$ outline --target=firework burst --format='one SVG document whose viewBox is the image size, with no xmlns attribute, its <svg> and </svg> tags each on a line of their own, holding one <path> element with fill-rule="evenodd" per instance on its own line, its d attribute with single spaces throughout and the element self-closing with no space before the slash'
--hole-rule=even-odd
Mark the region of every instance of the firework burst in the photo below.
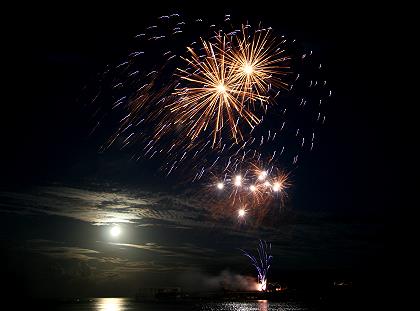
<svg viewBox="0 0 420 311">
<path fill-rule="evenodd" d="M 185 69 L 178 69 L 181 78 L 187 85 L 175 90 L 175 94 L 180 98 L 170 105 L 169 105 L 171 112 L 176 112 L 175 117 L 176 119 L 175 124 L 192 124 L 186 133 L 193 141 L 198 137 L 201 132 L 212 126 L 213 138 L 212 145 L 214 146 L 226 122 L 231 130 L 231 136 L 237 142 L 242 135 L 237 125 L 239 119 L 245 121 L 251 128 L 257 124 L 260 120 L 248 109 L 239 101 L 239 97 L 247 96 L 244 91 L 240 91 L 234 67 L 228 65 L 226 61 L 227 56 L 226 49 L 226 38 L 218 36 L 218 41 L 214 44 L 202 40 L 204 52 L 204 57 L 200 57 L 192 48 L 187 48 L 190 54 L 190 58 L 183 58 L 191 68 L 191 72 Z M 191 120 L 195 122 L 188 122 Z"/>
<path fill-rule="evenodd" d="M 236 144 L 243 140 L 242 124 L 246 124 L 250 131 L 261 122 L 261 117 L 266 111 L 266 105 L 274 100 L 270 96 L 270 91 L 277 88 L 288 89 L 289 85 L 285 76 L 290 75 L 288 61 L 289 57 L 283 55 L 286 51 L 280 48 L 278 43 L 271 37 L 267 29 L 256 31 L 253 35 L 249 35 L 247 29 L 243 25 L 241 34 L 229 37 L 219 31 L 212 42 L 201 40 L 204 54 L 198 55 L 194 49 L 188 48 L 190 58 L 181 58 L 189 65 L 187 69 L 178 68 L 179 75 L 184 85 L 176 90 L 174 94 L 180 98 L 170 105 L 171 112 L 175 112 L 176 124 L 190 124 L 186 135 L 194 140 L 210 126 L 213 135 L 212 148 L 218 143 L 219 147 L 222 143 L 222 131 L 225 124 L 227 124 L 232 138 Z M 256 101 L 260 102 L 263 111 L 258 111 L 254 105 Z"/>
<path fill-rule="evenodd" d="M 262 28 L 250 34 L 249 27 L 243 25 L 241 34 L 234 37 L 233 44 L 234 47 L 230 50 L 227 57 L 229 65 L 233 69 L 237 83 L 243 101 L 253 103 L 258 100 L 264 108 L 267 103 L 272 102 L 273 104 L 273 99 L 270 95 L 270 91 L 274 89 L 282 89 L 287 90 L 290 88 L 289 77 L 291 74 L 289 61 L 290 57 L 285 55 L 286 51 L 276 39 L 271 34 L 271 28 Z"/>
<path fill-rule="evenodd" d="M 290 186 L 289 174 L 281 171 L 275 166 L 271 166 L 263 169 L 261 164 L 251 163 L 247 166 L 243 165 L 241 170 L 226 172 L 222 175 L 215 175 L 212 179 L 208 188 L 210 194 L 216 192 L 221 199 L 222 204 L 213 204 L 212 209 L 216 214 L 223 214 L 229 211 L 233 214 L 237 213 L 239 221 L 252 220 L 252 223 L 257 224 L 262 221 L 277 203 L 280 208 L 284 205 L 285 200 L 287 197 L 287 190 Z"/>
</svg>

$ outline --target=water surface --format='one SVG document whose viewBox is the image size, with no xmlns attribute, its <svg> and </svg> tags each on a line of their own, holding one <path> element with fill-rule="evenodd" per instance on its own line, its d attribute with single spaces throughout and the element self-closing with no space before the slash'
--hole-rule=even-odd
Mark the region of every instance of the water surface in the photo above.
<svg viewBox="0 0 420 311">
<path fill-rule="evenodd" d="M 63 311 L 169 311 L 173 310 L 178 311 L 182 310 L 193 311 L 299 311 L 304 310 L 309 311 L 310 309 L 303 304 L 286 302 L 270 302 L 266 300 L 239 302 L 199 302 L 177 303 L 149 303 L 137 302 L 129 298 L 95 298 L 88 301 L 69 303 L 64 303 L 58 306 L 58 310 Z"/>
</svg>

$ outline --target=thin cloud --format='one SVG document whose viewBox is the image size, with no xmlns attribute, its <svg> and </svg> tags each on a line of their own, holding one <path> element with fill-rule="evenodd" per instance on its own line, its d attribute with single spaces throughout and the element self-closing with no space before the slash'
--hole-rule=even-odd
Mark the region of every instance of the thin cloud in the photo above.
<svg viewBox="0 0 420 311">
<path fill-rule="evenodd" d="M 83 262 L 91 269 L 104 275 L 111 273 L 136 272 L 149 271 L 163 271 L 174 270 L 173 265 L 162 261 L 158 262 L 155 260 L 135 260 L 124 258 L 110 254 L 110 252 L 66 245 L 65 243 L 48 240 L 28 240 L 25 245 L 17 248 L 21 251 L 39 254 L 51 259 L 55 262 L 60 262 L 62 267 L 73 266 L 72 262 Z M 156 248 L 156 245 L 146 245 L 146 250 L 148 246 Z M 176 270 L 180 267 L 176 267 Z"/>
<path fill-rule="evenodd" d="M 108 242 L 109 245 L 113 245 L 144 250 L 158 253 L 166 256 L 179 257 L 188 257 L 192 255 L 210 258 L 216 251 L 214 249 L 199 247 L 195 245 L 189 243 L 185 243 L 179 246 L 166 246 L 155 243 L 138 244 L 122 243 Z"/>
</svg>

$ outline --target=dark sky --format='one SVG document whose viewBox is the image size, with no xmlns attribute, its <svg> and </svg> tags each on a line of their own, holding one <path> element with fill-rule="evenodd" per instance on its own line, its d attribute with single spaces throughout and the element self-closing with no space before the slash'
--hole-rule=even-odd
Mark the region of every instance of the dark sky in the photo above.
<svg viewBox="0 0 420 311">
<path fill-rule="evenodd" d="M 172 1 L 170 5 L 160 1 L 154 6 L 114 6 L 91 8 L 76 6 L 26 8 L 18 10 L 9 31 L 10 63 L 6 64 L 12 84 L 2 105 L 3 132 L 0 189 L 0 243 L 3 265 L 12 290 L 32 296 L 63 296 L 130 295 L 140 286 L 180 285 L 187 288 L 224 275 L 254 275 L 253 269 L 237 248 L 254 249 L 260 237 L 272 242 L 274 255 L 272 278 L 279 280 L 289 275 L 313 275 L 306 271 L 314 271 L 332 278 L 372 278 L 384 267 L 385 247 L 385 222 L 389 205 L 389 181 L 394 173 L 388 162 L 394 151 L 390 143 L 393 139 L 392 125 L 396 122 L 385 113 L 389 106 L 383 84 L 383 43 L 385 38 L 380 9 L 370 10 L 355 3 L 344 5 L 283 5 L 259 1 L 257 7 L 226 2 L 216 3 Z M 200 207 L 200 201 L 170 186 L 170 181 L 147 169 L 147 163 L 130 161 L 127 153 L 115 151 L 99 154 L 99 139 L 88 137 L 90 120 L 83 107 L 83 90 L 108 63 L 114 63 L 127 54 L 132 37 L 157 17 L 174 11 L 222 18 L 226 12 L 244 19 L 263 20 L 277 29 L 304 42 L 322 56 L 334 93 L 326 124 L 321 130 L 319 143 L 311 156 L 304 159 L 294 174 L 287 211 L 270 225 L 250 228 L 227 222 L 214 222 Z M 124 233 L 117 239 L 109 238 L 109 224 L 120 222 Z"/>
</svg>

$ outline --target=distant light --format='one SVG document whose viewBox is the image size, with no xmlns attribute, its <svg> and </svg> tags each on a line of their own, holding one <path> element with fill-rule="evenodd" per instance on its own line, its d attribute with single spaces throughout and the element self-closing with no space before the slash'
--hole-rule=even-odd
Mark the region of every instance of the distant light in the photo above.
<svg viewBox="0 0 420 311">
<path fill-rule="evenodd" d="M 256 192 L 256 187 L 253 185 L 252 184 L 249 188 L 250 190 L 254 192 L 255 190 Z"/>
<path fill-rule="evenodd" d="M 217 188 L 221 190 L 224 188 L 224 184 L 222 182 L 218 182 L 220 183 L 217 183 Z"/>
<path fill-rule="evenodd" d="M 264 180 L 267 176 L 267 172 L 266 171 L 262 171 L 262 173 L 261 171 L 258 177 L 259 180 Z"/>
<path fill-rule="evenodd" d="M 242 180 L 242 179 L 241 175 L 236 175 L 235 178 L 234 185 L 237 186 L 241 186 Z"/>
<path fill-rule="evenodd" d="M 243 209 L 239 209 L 238 212 L 238 216 L 240 217 L 244 217 L 246 213 L 245 209 L 241 208 Z"/>
<path fill-rule="evenodd" d="M 264 184 L 267 188 L 268 187 L 271 185 L 269 181 L 265 181 Z"/>
<path fill-rule="evenodd" d="M 117 237 L 121 234 L 121 230 L 119 226 L 114 226 L 110 229 L 110 233 L 112 237 Z"/>
</svg>

